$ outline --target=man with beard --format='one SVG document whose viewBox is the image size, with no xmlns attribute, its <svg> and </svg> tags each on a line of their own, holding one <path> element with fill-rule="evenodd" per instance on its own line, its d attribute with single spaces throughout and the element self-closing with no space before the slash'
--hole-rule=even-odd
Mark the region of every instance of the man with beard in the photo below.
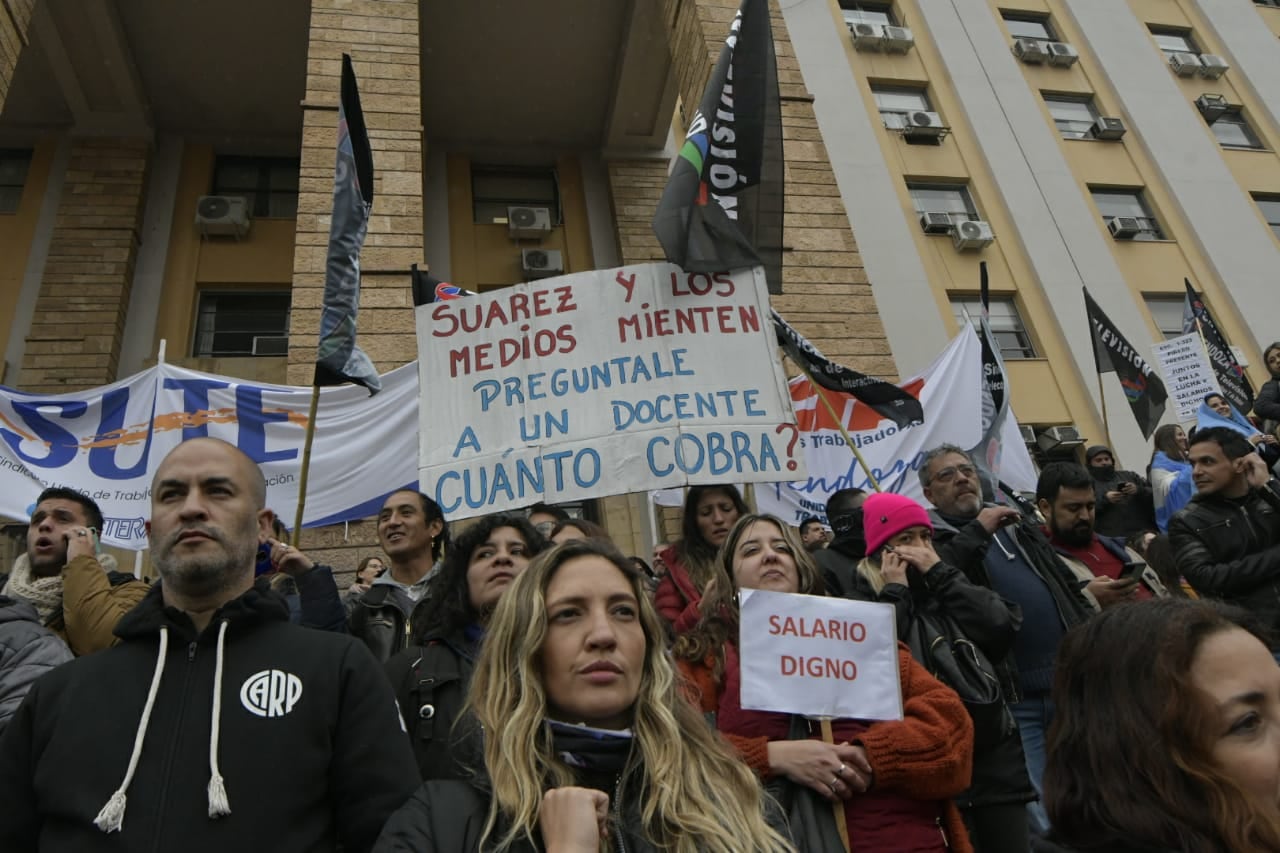
<svg viewBox="0 0 1280 853">
<path fill-rule="evenodd" d="M 180 850 L 190 853 L 236 850 L 368 852 L 385 821 L 415 789 L 419 777 L 390 686 L 369 652 L 352 637 L 294 626 L 281 598 L 253 586 L 258 537 L 270 531 L 265 480 L 256 465 L 233 445 L 201 437 L 181 444 L 163 460 L 153 482 L 149 539 L 160 580 L 115 629 L 121 644 L 58 667 L 34 685 L 0 742 L 0 850 L 86 853 L 123 850 Z"/>
<path fill-rule="evenodd" d="M 866 491 L 852 487 L 838 490 L 830 495 L 825 507 L 828 520 L 832 527 L 833 538 L 826 548 L 814 552 L 813 556 L 822 573 L 829 594 L 848 597 L 853 590 L 857 564 L 865 556 L 866 546 L 862 514 L 862 506 L 866 499 Z"/>
<path fill-rule="evenodd" d="M 97 536 L 103 525 L 103 517 L 97 504 L 83 493 L 59 485 L 46 489 L 39 496 L 28 527 L 26 553 L 18 557 L 0 594 L 29 603 L 37 612 L 40 622 L 61 637 L 76 655 L 87 654 L 118 642 L 112 632 L 119 619 L 142 600 L 149 586 L 132 575 L 115 571 L 115 560 L 98 549 Z"/>
<path fill-rule="evenodd" d="M 1046 532 L 1052 545 L 1081 583 L 1084 591 L 1102 609 L 1130 601 L 1151 599 L 1153 592 L 1165 594 L 1164 587 L 1150 568 L 1142 570 L 1142 583 L 1129 570 L 1136 564 L 1143 564 L 1141 556 L 1127 549 L 1122 539 L 1098 536 L 1094 530 L 1095 496 L 1091 476 L 1077 463 L 1055 462 L 1044 467 L 1037 483 L 1037 507 L 1046 520 Z"/>
<path fill-rule="evenodd" d="M 1095 609 L 1041 531 L 1015 508 L 983 504 L 978 470 L 969 454 L 957 446 L 945 444 L 927 451 L 917 472 L 926 498 L 936 509 L 932 514 L 935 547 L 942 559 L 963 571 L 971 582 L 991 588 L 1022 611 L 1022 625 L 1016 637 L 1012 655 L 995 662 L 1002 689 L 1017 722 L 1025 757 L 1025 767 L 1036 793 L 1042 795 L 1041 782 L 1046 761 L 1047 733 L 1053 717 L 1053 704 L 1050 699 L 1057 648 L 1066 630 L 1087 620 Z M 1040 803 L 1028 804 L 1029 828 L 1043 834 L 1050 824 Z"/>
<path fill-rule="evenodd" d="M 1105 445 L 1095 445 L 1087 448 L 1085 456 L 1089 472 L 1092 476 L 1096 499 L 1095 528 L 1100 535 L 1125 538 L 1141 532 L 1156 529 L 1151 485 L 1140 475 L 1128 470 L 1116 470 L 1113 453 Z"/>
</svg>

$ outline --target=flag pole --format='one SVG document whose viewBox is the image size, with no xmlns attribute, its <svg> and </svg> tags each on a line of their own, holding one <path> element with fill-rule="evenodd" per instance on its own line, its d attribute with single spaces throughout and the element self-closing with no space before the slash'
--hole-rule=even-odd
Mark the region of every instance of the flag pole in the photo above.
<svg viewBox="0 0 1280 853">
<path fill-rule="evenodd" d="M 308 418 L 306 428 L 299 483 L 299 490 L 295 522 L 291 535 L 291 545 L 296 548 L 299 546 L 300 537 L 303 521 L 309 473 L 310 460 L 317 416 L 320 387 L 317 383 L 313 385 Z"/>
<path fill-rule="evenodd" d="M 882 487 L 843 424 L 842 420 L 824 394 L 821 387 L 814 379 L 811 372 L 803 365 L 793 359 L 793 361 L 810 383 L 824 407 L 831 416 L 843 438 L 876 492 L 883 492 Z"/>
<path fill-rule="evenodd" d="M 842 801 L 838 800 L 832 804 L 836 819 L 836 824 L 841 842 L 845 851 L 851 851 L 847 822 L 847 818 Z M 820 723 L 820 730 L 823 742 L 835 745 L 831 718 L 821 718 Z"/>
<path fill-rule="evenodd" d="M 1105 388 L 1101 371 L 1096 372 L 1098 378 L 1099 386 L 1099 395 L 1101 406 L 1102 419 L 1104 428 L 1104 434 L 1106 438 L 1108 447 L 1112 449 L 1113 455 L 1115 452 L 1114 445 L 1111 438 L 1109 430 L 1109 424 L 1105 399 Z"/>
</svg>

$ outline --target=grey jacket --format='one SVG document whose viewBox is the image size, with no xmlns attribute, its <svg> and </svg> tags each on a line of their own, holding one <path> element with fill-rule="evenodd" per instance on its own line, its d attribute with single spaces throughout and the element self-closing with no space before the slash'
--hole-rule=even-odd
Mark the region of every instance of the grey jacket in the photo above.
<svg viewBox="0 0 1280 853">
<path fill-rule="evenodd" d="M 40 624 L 36 610 L 29 603 L 0 595 L 0 735 L 4 732 L 10 719 L 35 681 L 49 670 L 72 659 L 73 655 L 65 643 L 52 631 Z"/>
</svg>

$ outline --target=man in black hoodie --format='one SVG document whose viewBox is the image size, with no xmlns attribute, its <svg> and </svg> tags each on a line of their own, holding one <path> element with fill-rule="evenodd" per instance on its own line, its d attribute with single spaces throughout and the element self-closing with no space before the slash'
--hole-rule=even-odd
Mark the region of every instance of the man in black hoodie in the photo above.
<svg viewBox="0 0 1280 853">
<path fill-rule="evenodd" d="M 853 589 L 857 563 L 865 556 L 866 547 L 862 516 L 862 506 L 866 498 L 866 492 L 858 488 L 845 488 L 832 493 L 825 506 L 828 522 L 833 530 L 833 538 L 826 548 L 813 553 L 814 558 L 822 572 L 828 593 L 837 596 L 848 597 Z"/>
<path fill-rule="evenodd" d="M 239 850 L 368 852 L 386 819 L 413 792 L 419 778 L 390 687 L 367 648 L 350 637 L 293 626 L 281 598 L 253 587 L 259 532 L 269 530 L 265 482 L 256 465 L 233 445 L 203 437 L 184 442 L 164 459 L 153 481 L 149 541 L 161 580 L 115 628 L 121 644 L 56 669 L 32 688 L 0 742 L 0 851 L 49 853 L 133 850 L 180 850 L 189 853 Z"/>
<path fill-rule="evenodd" d="M 1092 477 L 1096 500 L 1095 531 L 1100 535 L 1126 539 L 1136 533 L 1156 530 L 1151 486 L 1145 478 L 1135 472 L 1116 469 L 1113 453 L 1106 445 L 1093 445 L 1086 450 L 1086 465 Z"/>
</svg>

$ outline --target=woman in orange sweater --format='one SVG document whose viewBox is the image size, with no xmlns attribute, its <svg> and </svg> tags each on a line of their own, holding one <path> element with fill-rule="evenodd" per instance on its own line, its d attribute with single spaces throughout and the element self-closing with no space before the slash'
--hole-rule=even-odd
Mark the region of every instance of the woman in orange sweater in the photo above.
<svg viewBox="0 0 1280 853">
<path fill-rule="evenodd" d="M 899 645 L 899 665 L 904 713 L 903 721 L 874 722 L 846 719 L 832 721 L 836 744 L 821 742 L 816 725 L 810 725 L 808 739 L 792 739 L 792 715 L 742 709 L 740 699 L 740 672 L 737 645 L 737 589 L 744 588 L 823 595 L 821 573 L 789 528 L 771 515 L 744 515 L 724 542 L 715 572 L 702 597 L 702 617 L 695 628 L 678 639 L 673 651 L 701 709 L 715 714 L 717 726 L 758 774 L 786 785 L 809 788 L 831 802 L 843 802 L 852 850 L 892 853 L 973 853 L 961 817 L 951 799 L 969 786 L 972 763 L 973 725 L 960 699 L 913 660 L 906 646 Z M 814 839 L 797 838 L 800 849 L 818 845 Z"/>
</svg>

